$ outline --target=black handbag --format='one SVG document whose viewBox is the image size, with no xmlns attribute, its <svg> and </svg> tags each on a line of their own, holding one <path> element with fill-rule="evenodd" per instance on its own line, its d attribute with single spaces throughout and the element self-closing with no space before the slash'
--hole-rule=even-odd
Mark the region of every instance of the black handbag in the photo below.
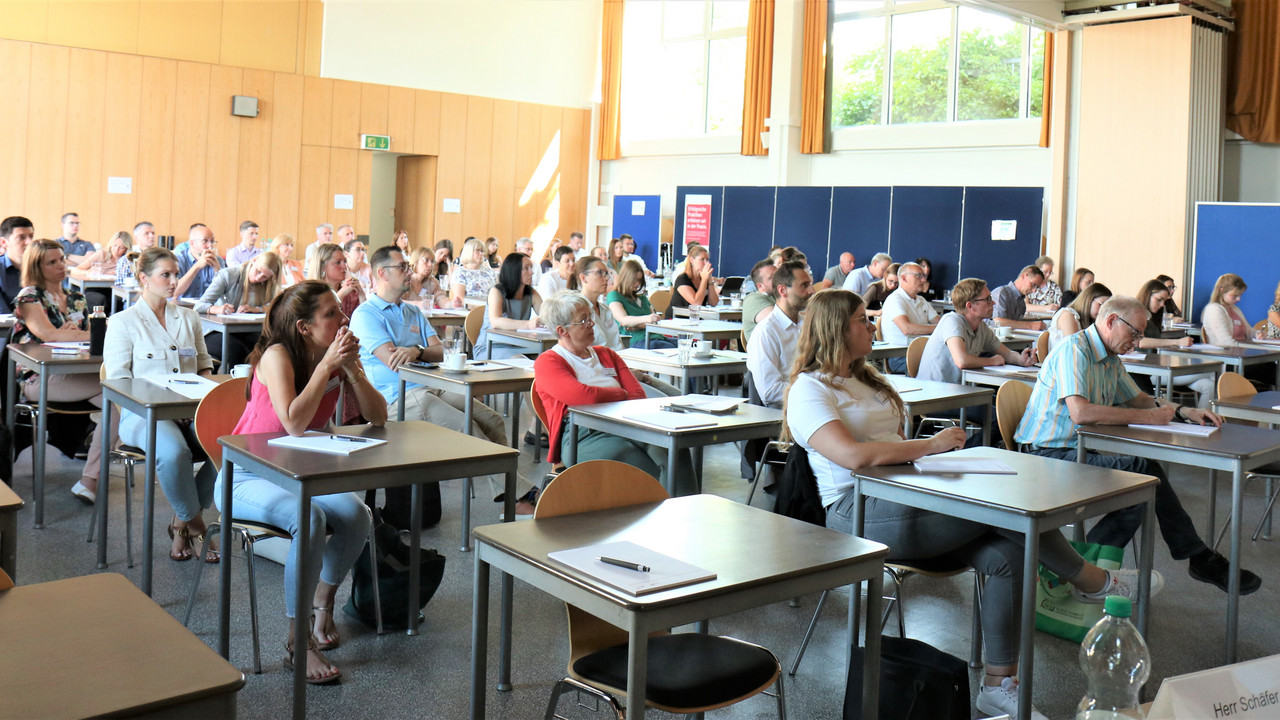
<svg viewBox="0 0 1280 720">
<path fill-rule="evenodd" d="M 879 708 L 880 720 L 969 720 L 971 716 L 969 680 L 969 670 L 965 661 L 921 641 L 909 638 L 882 637 Z M 864 649 L 855 648 L 847 682 L 843 714 L 844 720 L 861 720 L 863 659 Z"/>
<path fill-rule="evenodd" d="M 408 565 L 410 548 L 401 541 L 397 530 L 380 519 L 379 513 L 375 511 L 374 517 L 377 548 L 376 566 L 384 629 L 404 629 L 408 627 L 408 603 L 411 569 Z M 373 587 L 375 566 L 370 560 L 370 548 L 366 546 L 366 551 L 360 555 L 352 571 L 352 592 L 343 612 L 376 629 L 376 620 Z M 419 593 L 419 610 L 433 597 L 442 581 L 446 559 L 433 548 L 420 550 L 418 570 L 420 576 Z"/>
</svg>

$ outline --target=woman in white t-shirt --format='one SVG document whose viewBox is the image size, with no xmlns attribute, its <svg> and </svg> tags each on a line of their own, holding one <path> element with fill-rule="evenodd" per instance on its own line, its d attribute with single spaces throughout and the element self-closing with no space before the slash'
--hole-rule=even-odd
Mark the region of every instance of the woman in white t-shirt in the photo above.
<svg viewBox="0 0 1280 720">
<path fill-rule="evenodd" d="M 904 404 L 892 386 L 866 362 L 874 333 L 860 296 L 846 290 L 825 290 L 810 297 L 784 408 L 784 433 L 807 451 L 829 527 L 851 534 L 854 499 L 851 471 L 862 467 L 902 464 L 927 455 L 962 448 L 966 436 L 960 428 L 950 428 L 930 438 L 905 441 L 901 434 Z M 1023 547 L 1021 534 L 874 498 L 866 498 L 864 537 L 888 545 L 890 561 L 917 561 L 934 558 L 972 566 L 986 577 L 981 608 L 986 668 L 985 680 L 976 707 L 988 715 L 1016 712 L 1021 574 Z M 1110 573 L 1084 561 L 1057 529 L 1040 535 L 1040 562 L 1073 585 L 1077 599 L 1100 603 L 1108 593 L 1135 596 L 1135 571 Z M 1044 718 L 1033 710 L 1032 718 Z"/>
<path fill-rule="evenodd" d="M 1055 313 L 1049 323 L 1048 347 L 1050 351 L 1065 338 L 1089 327 L 1096 319 L 1101 306 L 1112 296 L 1111 291 L 1102 283 L 1093 283 L 1080 292 L 1070 305 L 1064 306 Z"/>
</svg>

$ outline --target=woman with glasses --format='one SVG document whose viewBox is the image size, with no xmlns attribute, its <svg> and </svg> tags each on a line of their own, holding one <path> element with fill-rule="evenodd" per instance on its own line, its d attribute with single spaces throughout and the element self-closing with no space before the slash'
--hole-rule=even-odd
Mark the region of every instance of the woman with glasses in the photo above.
<svg viewBox="0 0 1280 720">
<path fill-rule="evenodd" d="M 1175 280 L 1169 276 L 1162 274 L 1155 278 L 1165 286 L 1169 293 L 1165 308 L 1166 316 L 1175 322 L 1182 321 L 1183 316 L 1181 311 L 1174 299 L 1174 295 L 1177 288 Z"/>
<path fill-rule="evenodd" d="M 577 292 L 565 291 L 542 302 L 542 318 L 545 325 L 553 329 L 558 337 L 557 345 L 540 355 L 535 363 L 536 390 L 546 410 L 550 444 L 547 462 L 561 463 L 567 409 L 574 406 L 645 398 L 645 392 L 623 360 L 615 351 L 595 344 L 594 319 L 598 305 Z M 579 462 L 596 459 L 616 460 L 639 468 L 666 484 L 667 453 L 666 449 L 595 430 L 577 427 L 577 458 Z M 677 474 L 678 489 L 682 495 L 696 491 L 691 458 L 686 450 L 681 452 Z"/>
<path fill-rule="evenodd" d="M 613 295 L 608 286 L 609 271 L 604 261 L 594 256 L 587 256 L 577 261 L 568 283 L 570 290 L 577 290 L 591 303 L 593 312 L 591 317 L 594 325 L 594 343 L 618 352 L 623 349 L 619 322 L 615 317 L 607 299 Z M 636 379 L 643 384 L 653 388 L 658 394 L 669 396 L 680 395 L 680 390 L 645 373 L 635 372 Z"/>
</svg>

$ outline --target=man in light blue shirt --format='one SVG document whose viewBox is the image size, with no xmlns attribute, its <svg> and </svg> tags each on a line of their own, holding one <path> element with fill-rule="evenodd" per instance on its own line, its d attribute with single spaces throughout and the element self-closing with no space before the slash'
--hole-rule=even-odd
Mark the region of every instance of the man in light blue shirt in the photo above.
<svg viewBox="0 0 1280 720">
<path fill-rule="evenodd" d="M 262 252 L 258 245 L 259 227 L 255 222 L 247 220 L 241 223 L 239 231 L 240 243 L 231 249 L 227 254 L 227 267 L 234 267 L 248 262 Z"/>
<path fill-rule="evenodd" d="M 62 245 L 68 265 L 73 266 L 82 262 L 86 256 L 95 251 L 94 243 L 79 238 L 80 220 L 76 212 L 68 212 L 61 217 L 62 235 L 57 241 Z"/>
<path fill-rule="evenodd" d="M 850 290 L 861 295 L 865 294 L 869 286 L 875 281 L 883 278 L 887 269 L 893 262 L 891 257 L 886 253 L 877 253 L 866 266 L 855 269 L 847 275 L 842 286 L 845 290 Z"/>
<path fill-rule="evenodd" d="M 212 231 L 205 225 L 198 223 L 190 228 L 187 246 L 175 252 L 181 276 L 174 294 L 177 297 L 200 298 L 222 268 L 222 262 L 216 253 L 216 240 Z"/>
</svg>

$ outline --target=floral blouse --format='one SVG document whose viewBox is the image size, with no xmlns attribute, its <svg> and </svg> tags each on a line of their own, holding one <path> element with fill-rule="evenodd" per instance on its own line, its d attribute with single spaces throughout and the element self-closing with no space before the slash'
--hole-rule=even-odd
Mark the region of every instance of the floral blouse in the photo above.
<svg viewBox="0 0 1280 720">
<path fill-rule="evenodd" d="M 66 302 L 70 312 L 64 312 L 47 294 L 44 289 L 35 287 L 24 287 L 14 301 L 17 320 L 13 328 L 10 343 L 44 342 L 29 330 L 24 320 L 28 313 L 43 309 L 49 322 L 56 328 L 61 328 L 71 323 L 80 330 L 87 330 L 89 313 L 84 295 L 74 290 L 66 290 Z"/>
<path fill-rule="evenodd" d="M 487 298 L 489 291 L 496 283 L 495 273 L 489 267 L 482 267 L 474 270 L 459 266 L 454 270 L 451 280 L 452 284 L 463 286 L 467 297 L 476 298 Z"/>
<path fill-rule="evenodd" d="M 1264 339 L 1280 339 L 1280 329 L 1268 319 L 1267 323 L 1264 327 Z M 1275 303 L 1269 307 L 1268 312 L 1269 317 L 1272 313 L 1280 314 L 1280 303 Z"/>
</svg>

